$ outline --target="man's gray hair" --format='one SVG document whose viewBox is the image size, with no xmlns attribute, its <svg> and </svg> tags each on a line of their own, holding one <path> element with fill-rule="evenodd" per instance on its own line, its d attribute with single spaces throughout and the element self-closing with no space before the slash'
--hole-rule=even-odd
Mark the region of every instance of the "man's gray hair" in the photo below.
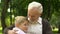
<svg viewBox="0 0 60 34">
<path fill-rule="evenodd" d="M 31 9 L 35 7 L 38 8 L 40 14 L 41 13 L 43 12 L 43 8 L 41 4 L 42 3 L 36 2 L 35 1 L 33 2 L 28 5 L 28 9 Z"/>
</svg>

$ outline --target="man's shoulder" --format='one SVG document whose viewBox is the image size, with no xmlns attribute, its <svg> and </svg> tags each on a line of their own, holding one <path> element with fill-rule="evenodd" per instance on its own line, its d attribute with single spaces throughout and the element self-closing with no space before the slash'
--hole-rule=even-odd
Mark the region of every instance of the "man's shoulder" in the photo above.
<svg viewBox="0 0 60 34">
<path fill-rule="evenodd" d="M 42 24 L 44 25 L 45 23 L 45 25 L 49 24 L 49 21 L 46 19 L 42 19 Z"/>
<path fill-rule="evenodd" d="M 13 23 L 11 26 L 7 27 L 7 29 L 12 30 L 15 26 Z"/>
<path fill-rule="evenodd" d="M 42 19 L 42 22 L 48 22 L 48 20 L 46 19 Z"/>
</svg>

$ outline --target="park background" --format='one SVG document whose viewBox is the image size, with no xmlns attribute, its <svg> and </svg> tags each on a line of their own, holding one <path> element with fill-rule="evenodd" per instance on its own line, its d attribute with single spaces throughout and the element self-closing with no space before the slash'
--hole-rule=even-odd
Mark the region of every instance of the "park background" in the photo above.
<svg viewBox="0 0 60 34">
<path fill-rule="evenodd" d="M 32 2 L 32 1 L 36 1 L 42 4 L 43 6 L 43 11 L 42 18 L 47 19 L 51 25 L 52 31 L 54 34 L 56 34 L 60 33 L 60 0 L 0 0 L 0 34 L 3 34 L 3 30 L 7 27 L 11 26 L 10 25 L 14 24 L 14 18 L 17 16 L 22 16 L 20 15 L 27 16 L 27 9 L 28 11 L 27 7 L 28 9 L 28 4 Z"/>
</svg>

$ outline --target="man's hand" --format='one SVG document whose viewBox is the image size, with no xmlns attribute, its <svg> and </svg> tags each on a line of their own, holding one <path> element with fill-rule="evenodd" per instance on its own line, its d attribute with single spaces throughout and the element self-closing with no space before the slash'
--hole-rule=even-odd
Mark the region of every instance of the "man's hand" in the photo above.
<svg viewBox="0 0 60 34">
<path fill-rule="evenodd" d="M 15 30 L 8 30 L 8 34 L 17 34 Z"/>
</svg>

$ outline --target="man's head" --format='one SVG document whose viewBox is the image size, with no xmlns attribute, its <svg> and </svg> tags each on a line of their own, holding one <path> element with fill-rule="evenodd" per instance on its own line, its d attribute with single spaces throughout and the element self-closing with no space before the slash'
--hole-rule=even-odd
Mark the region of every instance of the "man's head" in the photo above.
<svg viewBox="0 0 60 34">
<path fill-rule="evenodd" d="M 36 20 L 40 17 L 43 11 L 43 8 L 41 4 L 37 2 L 33 2 L 29 4 L 28 7 L 28 19 L 29 17 L 31 21 L 35 21 Z"/>
</svg>

